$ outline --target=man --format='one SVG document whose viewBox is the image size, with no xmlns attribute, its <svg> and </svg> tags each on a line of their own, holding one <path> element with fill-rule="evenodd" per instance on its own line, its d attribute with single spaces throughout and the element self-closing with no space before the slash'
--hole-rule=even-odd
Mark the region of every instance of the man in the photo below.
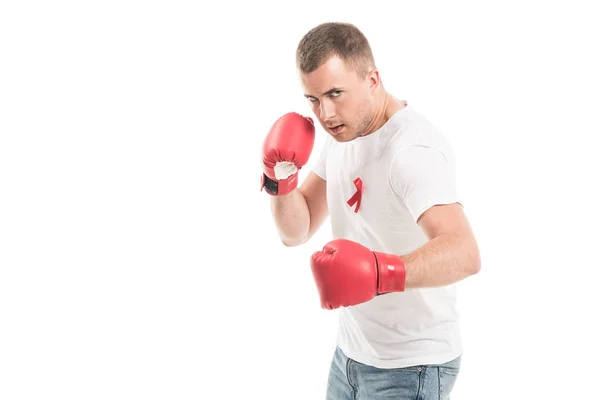
<svg viewBox="0 0 600 400">
<path fill-rule="evenodd" d="M 313 119 L 291 112 L 275 121 L 264 142 L 262 186 L 271 195 L 271 205 L 275 223 L 282 241 L 287 247 L 305 244 L 329 216 L 334 239 L 312 255 L 311 265 L 323 309 L 339 309 L 339 333 L 328 380 L 327 399 L 448 399 L 458 374 L 462 353 L 455 283 L 477 273 L 480 268 L 479 250 L 456 191 L 454 155 L 449 143 L 433 125 L 407 102 L 396 99 L 385 89 L 367 39 L 355 26 L 345 23 L 322 23 L 306 33 L 297 47 L 297 64 L 302 87 L 316 118 L 328 135 L 317 161 L 302 184 L 298 185 L 298 171 L 307 163 L 314 144 L 315 127 Z"/>
</svg>

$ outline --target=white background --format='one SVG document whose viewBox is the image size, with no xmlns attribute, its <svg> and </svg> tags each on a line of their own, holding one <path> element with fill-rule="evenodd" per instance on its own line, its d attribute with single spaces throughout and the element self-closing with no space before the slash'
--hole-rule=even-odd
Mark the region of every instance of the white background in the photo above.
<svg viewBox="0 0 600 400">
<path fill-rule="evenodd" d="M 482 251 L 482 272 L 458 285 L 466 353 L 452 399 L 594 398 L 597 394 L 598 330 L 598 182 L 599 91 L 598 22 L 590 2 L 351 2 L 323 1 L 290 3 L 157 1 L 50 2 L 6 1 L 0 7 L 0 399 L 322 399 L 334 345 L 337 313 L 321 310 L 307 260 L 330 238 L 327 224 L 305 247 L 286 248 L 280 244 L 271 219 L 268 194 L 259 191 L 261 143 L 274 119 L 291 110 L 311 115 L 295 72 L 294 49 L 302 35 L 316 24 L 334 20 L 354 23 L 369 37 L 386 88 L 430 119 L 452 142 L 458 158 L 459 188 Z M 319 126 L 316 149 L 327 135 Z"/>
</svg>

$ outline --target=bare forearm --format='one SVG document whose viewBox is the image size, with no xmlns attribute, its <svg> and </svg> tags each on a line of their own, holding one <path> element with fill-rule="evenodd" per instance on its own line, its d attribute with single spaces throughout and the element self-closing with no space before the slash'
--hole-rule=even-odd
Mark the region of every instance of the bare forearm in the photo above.
<svg viewBox="0 0 600 400">
<path fill-rule="evenodd" d="M 308 235 L 310 226 L 310 215 L 307 203 L 302 193 L 298 188 L 286 195 L 282 196 L 273 196 L 271 200 L 271 209 L 279 235 L 283 243 L 289 246 L 295 246 L 303 243 L 306 239 Z"/>
<path fill-rule="evenodd" d="M 479 252 L 475 241 L 452 235 L 440 235 L 409 254 L 402 256 L 406 269 L 406 288 L 433 287 L 448 285 L 459 281 L 478 272 L 480 267 Z"/>
</svg>

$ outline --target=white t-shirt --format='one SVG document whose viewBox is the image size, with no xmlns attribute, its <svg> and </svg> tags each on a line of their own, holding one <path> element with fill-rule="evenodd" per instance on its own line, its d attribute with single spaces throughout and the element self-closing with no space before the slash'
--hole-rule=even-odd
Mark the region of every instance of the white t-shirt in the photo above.
<svg viewBox="0 0 600 400">
<path fill-rule="evenodd" d="M 377 131 L 349 142 L 339 143 L 329 136 L 313 169 L 315 173 L 327 181 L 327 196 L 333 239 L 343 238 L 355 241 L 375 251 L 401 255 L 408 253 L 425 244 L 428 239 L 416 222 L 421 214 L 433 205 L 460 202 L 456 187 L 455 161 L 451 145 L 426 118 L 407 105 L 399 110 Z M 382 368 L 397 368 L 422 364 L 446 362 L 458 357 L 462 352 L 455 284 L 443 287 L 414 289 L 378 296 L 366 303 L 339 309 L 338 347 L 349 357 L 359 362 Z M 357 191 L 356 178 L 362 180 L 362 194 L 359 208 L 350 200 Z"/>
</svg>

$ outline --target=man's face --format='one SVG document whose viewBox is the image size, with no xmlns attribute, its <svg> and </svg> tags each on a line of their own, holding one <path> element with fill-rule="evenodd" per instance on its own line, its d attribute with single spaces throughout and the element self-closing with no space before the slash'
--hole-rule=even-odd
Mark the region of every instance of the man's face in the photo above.
<svg viewBox="0 0 600 400">
<path fill-rule="evenodd" d="M 361 79 L 354 70 L 347 67 L 339 57 L 335 56 L 330 58 L 317 69 L 309 74 L 300 74 L 301 82 L 305 95 L 309 100 L 315 115 L 325 130 L 338 142 L 346 142 L 354 139 L 364 133 L 373 117 L 373 89 L 370 79 Z"/>
</svg>

